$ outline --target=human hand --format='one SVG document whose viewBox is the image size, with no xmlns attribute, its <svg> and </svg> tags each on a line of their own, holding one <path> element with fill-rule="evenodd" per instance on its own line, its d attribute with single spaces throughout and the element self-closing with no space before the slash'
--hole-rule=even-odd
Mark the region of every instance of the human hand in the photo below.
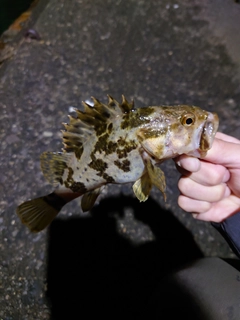
<svg viewBox="0 0 240 320">
<path fill-rule="evenodd" d="M 227 218 L 240 210 L 240 140 L 225 134 L 218 132 L 214 140 L 212 148 L 208 152 L 204 159 L 200 159 L 192 157 L 186 155 L 182 155 L 174 159 L 177 169 L 182 175 L 179 181 L 178 187 L 181 193 L 178 199 L 179 206 L 184 210 L 192 213 L 193 217 L 200 220 L 216 222 L 221 222 Z"/>
</svg>

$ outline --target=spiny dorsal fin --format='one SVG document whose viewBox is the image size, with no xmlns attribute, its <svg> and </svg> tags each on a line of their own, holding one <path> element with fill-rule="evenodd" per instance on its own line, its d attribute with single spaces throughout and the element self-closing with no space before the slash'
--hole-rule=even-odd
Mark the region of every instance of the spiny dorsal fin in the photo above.
<svg viewBox="0 0 240 320">
<path fill-rule="evenodd" d="M 68 154 L 49 152 L 45 152 L 41 154 L 40 159 L 41 167 L 43 174 L 45 178 L 51 185 L 56 186 L 60 183 L 61 183 L 63 174 L 65 169 L 68 165 L 66 164 L 69 159 L 70 155 Z"/>
<path fill-rule="evenodd" d="M 122 103 L 120 105 L 121 110 L 122 108 L 123 113 L 128 113 L 135 110 L 134 105 L 134 101 L 133 101 L 130 103 L 127 101 L 124 95 L 122 95 Z"/>
<path fill-rule="evenodd" d="M 118 103 L 114 98 L 109 95 L 108 96 L 108 105 L 106 105 L 102 103 L 97 99 L 93 97 L 91 97 L 94 103 L 94 105 L 92 106 L 83 101 L 82 103 L 84 107 L 84 112 L 80 111 L 81 110 L 76 110 L 78 118 L 89 125 L 95 125 L 97 124 L 91 122 L 90 118 L 92 118 L 96 121 L 103 121 L 103 122 L 107 121 L 109 117 L 113 115 L 115 116 L 120 114 L 119 111 L 121 111 L 124 113 L 128 113 L 135 110 L 134 106 L 134 102 L 133 100 L 130 104 L 127 100 L 123 94 L 122 97 L 122 102 Z"/>
<path fill-rule="evenodd" d="M 63 136 L 64 152 L 71 153 L 69 152 L 74 152 L 76 156 L 80 159 L 81 156 L 83 151 L 83 146 L 82 139 L 84 136 L 83 134 L 80 135 L 75 133 L 62 131 L 63 132 Z M 89 135 L 89 133 L 85 135 L 85 138 Z"/>
<path fill-rule="evenodd" d="M 93 97 L 92 98 L 94 105 L 92 106 L 85 102 L 82 102 L 85 111 L 75 109 L 77 117 L 75 118 L 69 115 L 70 124 L 63 124 L 66 131 L 63 131 L 64 152 L 75 152 L 80 159 L 82 152 L 84 143 L 87 139 L 87 137 L 95 133 L 103 132 L 107 126 L 108 123 L 113 122 L 115 117 L 120 116 L 124 113 L 128 113 L 135 110 L 133 102 L 129 103 L 123 95 L 122 98 L 122 103 L 120 104 L 113 98 L 108 94 L 108 105 L 102 103 L 97 99 Z"/>
<path fill-rule="evenodd" d="M 102 112 L 102 107 L 100 110 L 100 105 L 97 106 L 99 107 L 93 106 L 91 106 L 86 103 L 87 102 L 82 102 L 83 105 L 85 110 L 85 114 L 87 114 L 92 117 L 95 121 L 101 121 L 105 122 L 109 117 L 109 115 Z M 105 106 L 103 105 L 101 106 L 101 107 Z"/>
<path fill-rule="evenodd" d="M 110 110 L 114 110 L 114 112 L 119 112 L 117 111 L 121 110 L 119 103 L 111 96 L 109 95 L 107 95 L 108 99 L 108 108 L 109 106 Z"/>
</svg>

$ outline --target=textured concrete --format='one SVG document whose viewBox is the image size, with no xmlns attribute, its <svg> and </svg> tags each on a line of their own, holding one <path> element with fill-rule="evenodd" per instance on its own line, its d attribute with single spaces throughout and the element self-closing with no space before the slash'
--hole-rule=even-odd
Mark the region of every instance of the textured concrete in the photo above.
<svg viewBox="0 0 240 320">
<path fill-rule="evenodd" d="M 100 198 L 99 204 L 89 214 L 82 214 L 77 200 L 69 204 L 47 230 L 38 234 L 31 234 L 20 222 L 15 213 L 16 206 L 27 199 L 45 194 L 52 190 L 43 177 L 39 167 L 39 156 L 44 150 L 59 151 L 62 147 L 60 131 L 62 122 L 66 122 L 72 106 L 80 108 L 82 100 L 88 100 L 92 95 L 106 102 L 107 92 L 119 100 L 123 92 L 128 99 L 134 98 L 136 106 L 171 104 L 193 104 L 218 113 L 220 118 L 220 130 L 240 138 L 239 120 L 240 104 L 240 63 L 239 32 L 231 32 L 234 28 L 239 31 L 240 5 L 232 1 L 153 1 L 76 1 L 52 0 L 43 8 L 39 2 L 30 24 L 41 36 L 42 41 L 23 39 L 24 30 L 17 38 L 18 43 L 17 50 L 12 58 L 3 62 L 0 69 L 1 150 L 1 173 L 0 177 L 1 205 L 0 229 L 1 247 L 0 277 L 2 281 L 0 309 L 0 319 L 60 319 L 64 314 L 71 320 L 72 312 L 76 312 L 85 319 L 102 315 L 113 319 L 140 316 L 144 309 L 144 301 L 165 272 L 194 257 L 205 256 L 235 257 L 225 242 L 210 224 L 193 220 L 190 215 L 179 209 L 177 205 L 177 185 L 178 175 L 171 160 L 161 165 L 166 173 L 168 199 L 166 205 L 157 189 L 153 190 L 151 199 L 140 205 L 133 196 L 131 186 L 119 187 L 109 187 Z M 76 285 L 79 294 L 74 295 Z"/>
</svg>

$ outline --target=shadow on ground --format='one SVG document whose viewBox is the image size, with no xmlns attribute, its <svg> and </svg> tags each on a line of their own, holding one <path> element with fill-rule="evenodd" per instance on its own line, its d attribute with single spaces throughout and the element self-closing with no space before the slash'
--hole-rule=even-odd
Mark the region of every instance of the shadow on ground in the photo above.
<svg viewBox="0 0 240 320">
<path fill-rule="evenodd" d="M 106 319 L 129 319 L 144 318 L 151 295 L 163 277 L 171 270 L 193 259 L 202 257 L 202 253 L 195 243 L 191 235 L 170 212 L 163 209 L 153 200 L 149 199 L 147 204 L 139 203 L 135 198 L 123 197 L 111 198 L 104 200 L 92 210 L 92 218 L 85 219 L 81 218 L 71 218 L 67 220 L 56 219 L 49 229 L 49 238 L 47 276 L 48 288 L 47 293 L 51 308 L 52 319 L 81 319 L 91 319 L 102 316 Z M 120 217 L 126 206 L 132 208 L 136 219 L 143 222 L 149 226 L 155 236 L 155 240 L 138 246 L 134 245 L 117 232 L 116 217 L 111 214 L 112 208 L 116 208 Z"/>
</svg>

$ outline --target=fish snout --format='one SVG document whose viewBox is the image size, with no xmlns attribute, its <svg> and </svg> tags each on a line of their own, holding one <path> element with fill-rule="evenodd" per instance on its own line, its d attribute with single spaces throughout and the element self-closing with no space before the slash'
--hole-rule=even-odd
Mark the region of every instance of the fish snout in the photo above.
<svg viewBox="0 0 240 320">
<path fill-rule="evenodd" d="M 215 113 L 210 113 L 209 111 L 207 119 L 204 125 L 200 140 L 200 144 L 199 148 L 202 153 L 206 153 L 212 146 L 213 141 L 216 133 L 218 129 L 219 123 L 219 119 L 217 114 Z"/>
</svg>

